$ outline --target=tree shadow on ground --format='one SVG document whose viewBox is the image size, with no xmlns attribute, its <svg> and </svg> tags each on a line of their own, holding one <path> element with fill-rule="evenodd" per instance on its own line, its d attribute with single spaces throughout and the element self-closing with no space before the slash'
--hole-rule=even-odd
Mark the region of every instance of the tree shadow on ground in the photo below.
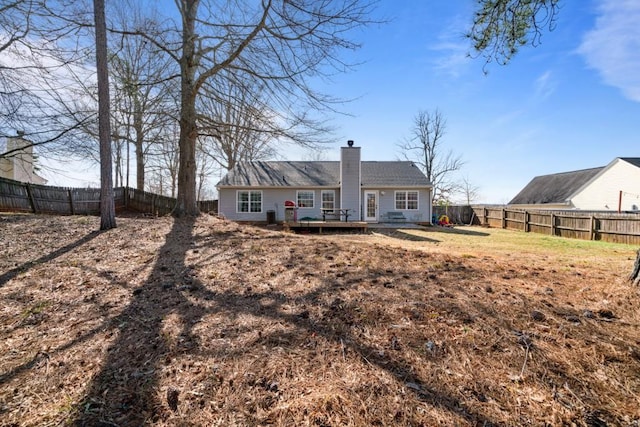
<svg viewBox="0 0 640 427">
<path fill-rule="evenodd" d="M 193 246 L 192 232 L 195 218 L 175 220 L 146 284 L 134 289 L 131 303 L 116 317 L 109 322 L 110 326 L 117 329 L 117 338 L 109 348 L 107 357 L 100 372 L 94 377 L 83 400 L 78 407 L 74 424 L 83 426 L 108 425 L 125 425 L 136 426 L 157 419 L 161 403 L 157 401 L 156 394 L 158 379 L 156 372 L 168 351 L 162 332 L 163 321 L 174 312 L 182 319 L 181 344 L 183 352 L 198 348 L 198 341 L 190 329 L 205 314 L 199 306 L 191 304 L 184 295 L 185 290 L 197 290 L 209 298 L 213 298 L 194 277 L 192 267 L 185 265 L 186 252 Z"/>
<path fill-rule="evenodd" d="M 448 227 L 438 226 L 434 226 L 427 229 L 427 232 L 453 234 L 469 236 L 486 237 L 491 235 L 488 233 L 470 229 L 464 226 Z"/>
<path fill-rule="evenodd" d="M 381 235 L 392 238 L 401 240 L 417 242 L 439 243 L 440 241 L 436 239 L 429 238 L 423 235 L 420 235 L 409 233 L 402 229 L 395 229 L 377 229 L 374 231 L 369 232 L 374 235 Z"/>
<path fill-rule="evenodd" d="M 76 249 L 92 240 L 99 235 L 102 231 L 93 231 L 76 241 L 54 251 L 35 260 L 26 262 L 0 275 L 0 287 L 2 287 L 8 282 L 13 279 L 18 275 L 27 271 L 38 264 L 43 264 L 51 261 L 63 255 Z"/>
<path fill-rule="evenodd" d="M 194 219 L 176 219 L 146 283 L 133 291 L 131 302 L 118 316 L 110 320 L 110 327 L 116 329 L 117 337 L 109 349 L 101 369 L 92 379 L 83 398 L 76 408 L 73 425 L 82 426 L 109 425 L 134 426 L 157 422 L 170 416 L 171 411 L 177 411 L 177 394 L 175 401 L 169 391 L 165 398 L 160 392 L 160 372 L 163 367 L 172 363 L 172 357 L 181 354 L 200 354 L 215 359 L 224 351 L 229 358 L 228 348 L 210 348 L 192 330 L 205 315 L 222 314 L 232 320 L 246 314 L 291 326 L 298 337 L 317 336 L 340 345 L 377 369 L 390 373 L 401 385 L 410 384 L 409 390 L 421 401 L 450 413 L 455 417 L 477 425 L 492 425 L 491 421 L 481 414 L 470 411 L 457 399 L 443 390 L 431 388 L 415 373 L 410 361 L 402 357 L 387 357 L 352 333 L 353 318 L 343 313 L 339 298 L 327 304 L 327 298 L 339 292 L 342 286 L 331 279 L 322 279 L 319 287 L 294 297 L 274 288 L 264 291 L 217 289 L 214 284 L 205 285 L 198 279 L 196 266 L 186 264 L 187 253 L 199 244 L 210 245 L 219 256 L 229 250 L 228 262 L 239 262 L 237 277 L 226 279 L 241 282 L 242 274 L 252 274 L 241 269 L 246 252 L 233 250 L 235 238 L 240 242 L 247 236 L 234 237 L 227 233 L 193 237 Z M 168 317 L 180 318 L 181 330 L 172 343 L 163 330 Z M 292 251 L 283 261 L 283 267 L 304 270 L 299 255 Z M 287 311 L 283 306 L 291 303 L 308 306 L 317 313 L 313 319 L 308 314 Z M 260 334 L 256 344 L 264 345 L 271 340 L 278 342 L 288 338 L 279 332 Z M 319 256 L 338 251 L 329 244 Z M 382 272 L 373 271 L 366 273 L 375 281 Z M 237 357 L 241 357 L 244 349 L 237 349 Z M 304 275 L 317 273 L 300 271 Z"/>
</svg>

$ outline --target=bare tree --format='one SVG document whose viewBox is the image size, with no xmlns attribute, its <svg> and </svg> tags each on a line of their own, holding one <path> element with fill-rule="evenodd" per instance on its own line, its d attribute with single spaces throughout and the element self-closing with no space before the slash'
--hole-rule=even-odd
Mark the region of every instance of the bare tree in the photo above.
<svg viewBox="0 0 640 427">
<path fill-rule="evenodd" d="M 99 121 L 101 186 L 100 208 L 101 218 L 100 230 L 108 230 L 116 227 L 114 197 L 112 174 L 112 167 L 110 129 L 110 105 L 107 48 L 107 39 L 104 0 L 94 0 L 95 31 L 96 47 L 96 63 L 98 87 Z"/>
<path fill-rule="evenodd" d="M 197 191 L 197 200 L 203 200 L 209 192 L 209 187 L 207 184 L 210 177 L 220 170 L 219 166 L 214 162 L 213 157 L 208 154 L 201 138 L 198 142 L 197 165 L 197 174 L 198 178 Z"/>
<path fill-rule="evenodd" d="M 476 201 L 480 194 L 480 188 L 473 183 L 468 176 L 463 177 L 459 186 L 466 205 L 469 206 L 475 201 Z"/>
<path fill-rule="evenodd" d="M 483 55 L 488 63 L 494 60 L 500 64 L 507 64 L 518 51 L 520 47 L 529 44 L 534 46 L 540 45 L 543 29 L 554 30 L 556 22 L 560 0 L 478 0 L 478 7 L 474 15 L 473 25 L 467 36 L 472 42 L 476 52 Z"/>
<path fill-rule="evenodd" d="M 136 187 L 143 191 L 145 187 L 145 171 L 146 155 L 151 144 L 157 142 L 162 136 L 163 128 L 169 120 L 173 120 L 169 113 L 174 107 L 170 104 L 171 99 L 166 96 L 167 86 L 156 81 L 156 77 L 166 68 L 164 64 L 152 58 L 143 58 L 129 55 L 145 54 L 137 48 L 135 53 L 130 51 L 131 46 L 127 44 L 126 53 L 120 52 L 111 56 L 111 74 L 114 80 L 112 87 L 115 93 L 113 100 L 114 109 L 112 119 L 116 129 L 114 136 L 132 145 L 135 150 L 136 176 Z"/>
<path fill-rule="evenodd" d="M 114 108 L 113 121 L 118 127 L 117 137 L 130 143 L 135 149 L 136 175 L 136 187 L 141 190 L 145 190 L 145 170 L 146 156 L 150 146 L 161 138 L 164 126 L 178 115 L 172 92 L 175 85 L 171 86 L 171 79 L 177 77 L 177 70 L 173 61 L 143 38 L 123 34 L 111 43 L 110 72 L 114 94 Z M 138 2 L 126 1 L 112 12 L 115 20 L 124 33 L 129 33 L 131 28 L 138 27 L 146 22 L 149 27 L 151 18 L 145 18 Z"/>
<path fill-rule="evenodd" d="M 349 31 L 367 23 L 372 4 L 367 1 L 339 0 L 318 2 L 314 0 L 232 0 L 222 1 L 178 0 L 177 5 L 181 20 L 173 22 L 172 27 L 161 32 L 150 32 L 143 28 L 136 32 L 165 52 L 180 66 L 180 161 L 177 202 L 174 215 L 198 215 L 196 199 L 196 143 L 199 133 L 198 125 L 197 100 L 207 83 L 221 76 L 226 69 L 231 77 L 240 81 L 254 80 L 261 84 L 273 111 L 278 111 L 282 118 L 293 118 L 282 122 L 284 127 L 293 126 L 310 130 L 306 135 L 322 138 L 324 129 L 323 122 L 312 115 L 312 111 L 324 111 L 333 108 L 335 100 L 312 89 L 309 80 L 311 76 L 327 76 L 334 70 L 342 71 L 349 66 L 340 55 L 341 51 L 358 48 L 357 44 L 349 41 Z"/>
<path fill-rule="evenodd" d="M 4 53 L 4 60 L 0 61 L 0 105 L 2 109 L 3 128 L 9 123 L 14 124 L 19 112 L 22 101 L 29 93 L 27 86 L 20 69 L 24 70 L 29 64 L 25 62 L 10 64 L 9 58 L 16 55 L 21 51 L 30 50 L 32 46 L 28 39 L 29 35 L 42 36 L 36 23 L 43 12 L 39 11 L 44 8 L 46 3 L 39 0 L 15 0 L 0 4 L 0 53 Z"/>
<path fill-rule="evenodd" d="M 153 144 L 147 154 L 148 162 L 146 166 L 149 177 L 147 188 L 154 193 L 175 197 L 177 190 L 177 179 L 179 163 L 179 154 L 178 145 L 179 131 L 178 122 L 166 126 L 158 143 Z"/>
<path fill-rule="evenodd" d="M 269 158 L 275 155 L 274 143 L 284 134 L 280 129 L 280 124 L 272 123 L 278 121 L 278 115 L 270 111 L 270 107 L 261 98 L 261 89 L 258 85 L 240 86 L 231 79 L 225 79 L 213 88 L 207 86 L 204 96 L 200 98 L 199 107 L 200 113 L 198 118 L 199 128 L 199 148 L 203 155 L 209 158 L 222 169 L 230 170 L 240 161 L 251 161 Z"/>
<path fill-rule="evenodd" d="M 445 151 L 442 145 L 442 140 L 446 127 L 446 122 L 440 111 L 436 109 L 434 112 L 420 111 L 414 118 L 414 125 L 411 131 L 411 135 L 398 145 L 401 150 L 401 155 L 407 160 L 414 161 L 423 171 L 434 188 L 433 202 L 437 203 L 450 200 L 451 196 L 459 189 L 458 184 L 451 179 L 451 173 L 460 169 L 464 163 L 461 157 L 450 150 Z"/>
<path fill-rule="evenodd" d="M 64 75 L 78 63 L 84 60 L 86 53 L 78 44 L 79 37 L 86 34 L 82 28 L 68 24 L 66 18 L 76 10 L 75 2 L 68 0 L 13 0 L 0 4 L 0 130 L 5 136 L 17 129 L 23 131 L 25 138 L 32 142 L 32 147 L 42 148 L 59 142 L 58 147 L 81 125 L 76 121 L 71 121 L 60 113 L 64 108 L 59 101 L 60 97 L 66 101 L 70 99 Z M 12 153 L 0 153 L 1 157 Z"/>
</svg>

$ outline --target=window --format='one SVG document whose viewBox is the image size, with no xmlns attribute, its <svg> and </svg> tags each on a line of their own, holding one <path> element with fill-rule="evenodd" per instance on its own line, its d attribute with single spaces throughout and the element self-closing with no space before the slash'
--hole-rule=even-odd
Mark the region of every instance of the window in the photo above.
<svg viewBox="0 0 640 427">
<path fill-rule="evenodd" d="M 335 191 L 333 190 L 323 190 L 321 194 L 322 200 L 322 209 L 331 210 L 335 209 Z"/>
<path fill-rule="evenodd" d="M 237 212 L 245 212 L 258 213 L 262 212 L 262 191 L 252 190 L 238 190 L 237 193 Z"/>
<path fill-rule="evenodd" d="M 314 206 L 314 191 L 298 191 L 297 194 L 297 206 L 300 208 L 313 208 Z"/>
<path fill-rule="evenodd" d="M 398 210 L 418 210 L 418 191 L 395 191 L 395 208 Z"/>
</svg>

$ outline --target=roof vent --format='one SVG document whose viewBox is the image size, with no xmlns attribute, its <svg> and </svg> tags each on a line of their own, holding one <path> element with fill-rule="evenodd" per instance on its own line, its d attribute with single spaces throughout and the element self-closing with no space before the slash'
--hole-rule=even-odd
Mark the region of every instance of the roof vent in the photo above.
<svg viewBox="0 0 640 427">
<path fill-rule="evenodd" d="M 353 147 L 354 141 L 352 140 L 348 140 L 347 143 L 348 147 Z"/>
</svg>

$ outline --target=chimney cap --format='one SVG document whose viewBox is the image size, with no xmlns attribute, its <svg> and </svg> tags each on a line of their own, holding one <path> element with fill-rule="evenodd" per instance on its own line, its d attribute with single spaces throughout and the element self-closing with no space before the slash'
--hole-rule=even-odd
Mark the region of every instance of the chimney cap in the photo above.
<svg viewBox="0 0 640 427">
<path fill-rule="evenodd" d="M 348 147 L 353 147 L 354 143 L 354 140 L 348 140 L 347 143 Z"/>
<path fill-rule="evenodd" d="M 24 130 L 16 130 L 16 132 L 17 136 L 21 137 L 24 136 L 25 132 Z"/>
</svg>

